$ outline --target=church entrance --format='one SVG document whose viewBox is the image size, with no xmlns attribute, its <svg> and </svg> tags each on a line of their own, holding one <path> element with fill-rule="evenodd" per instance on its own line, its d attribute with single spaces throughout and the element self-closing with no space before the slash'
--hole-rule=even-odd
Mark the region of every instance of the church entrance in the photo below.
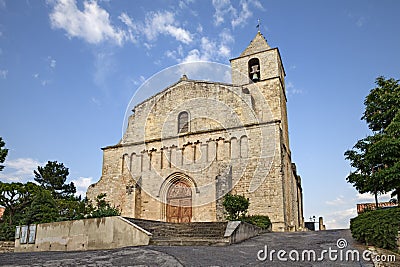
<svg viewBox="0 0 400 267">
<path fill-rule="evenodd" d="M 167 196 L 167 200 L 166 215 L 167 222 L 181 223 L 186 222 L 190 222 L 192 215 L 192 191 L 190 187 L 185 183 L 181 181 L 178 181 L 172 184 L 168 190 Z"/>
</svg>

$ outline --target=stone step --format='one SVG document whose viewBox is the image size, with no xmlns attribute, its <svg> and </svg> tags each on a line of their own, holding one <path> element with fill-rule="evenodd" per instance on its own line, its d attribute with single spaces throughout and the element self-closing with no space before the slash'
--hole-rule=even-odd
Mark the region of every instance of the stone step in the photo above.
<svg viewBox="0 0 400 267">
<path fill-rule="evenodd" d="M 172 223 L 129 218 L 125 218 L 128 220 L 153 234 L 149 244 L 158 245 L 218 245 L 218 244 L 222 245 L 228 242 L 224 239 L 224 235 L 227 224 L 227 222 L 204 222 L 182 223 Z"/>
<path fill-rule="evenodd" d="M 200 239 L 188 238 L 166 238 L 164 239 L 153 239 L 150 241 L 150 245 L 161 246 L 225 246 L 230 245 L 229 240 L 221 239 L 210 239 L 204 238 Z"/>
</svg>

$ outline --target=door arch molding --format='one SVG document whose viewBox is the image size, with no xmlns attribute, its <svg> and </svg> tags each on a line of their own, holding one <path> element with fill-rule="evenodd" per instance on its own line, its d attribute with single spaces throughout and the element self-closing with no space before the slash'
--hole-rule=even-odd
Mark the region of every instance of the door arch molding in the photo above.
<svg viewBox="0 0 400 267">
<path fill-rule="evenodd" d="M 190 193 L 191 199 L 191 207 L 193 204 L 193 198 L 195 195 L 195 193 L 199 193 L 199 190 L 196 183 L 192 178 L 185 174 L 183 173 L 177 172 L 172 174 L 165 179 L 161 185 L 159 192 L 159 198 L 162 203 L 161 214 L 161 219 L 164 221 L 168 220 L 167 219 L 167 211 L 168 201 L 169 199 L 168 194 L 172 188 L 178 184 L 182 185 L 186 185 L 189 190 L 190 190 L 191 194 Z"/>
</svg>

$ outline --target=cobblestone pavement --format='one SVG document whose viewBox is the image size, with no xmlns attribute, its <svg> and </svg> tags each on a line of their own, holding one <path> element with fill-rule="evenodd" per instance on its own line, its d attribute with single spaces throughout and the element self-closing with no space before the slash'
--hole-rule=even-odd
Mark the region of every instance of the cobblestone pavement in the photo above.
<svg viewBox="0 0 400 267">
<path fill-rule="evenodd" d="M 135 247 L 111 250 L 76 252 L 48 252 L 26 253 L 8 253 L 0 254 L 0 266 L 369 266 L 374 264 L 362 260 L 363 247 L 354 243 L 349 230 L 329 230 L 318 232 L 276 233 L 267 233 L 238 244 L 222 247 L 190 246 L 186 247 L 174 246 L 169 247 L 159 246 Z M 338 259 L 330 262 L 328 253 L 324 254 L 325 261 L 308 261 L 306 256 L 306 261 L 290 261 L 288 254 L 292 249 L 298 251 L 301 259 L 301 255 L 304 250 L 315 250 L 317 260 L 324 249 L 328 249 L 337 250 Z M 273 254 L 273 262 L 268 258 L 264 261 L 260 261 L 257 256 L 258 252 L 265 249 L 266 245 L 268 249 L 268 257 L 271 250 L 284 250 L 288 253 L 282 256 L 288 258 L 286 262 L 278 260 L 277 252 Z M 360 253 L 360 261 L 345 261 L 347 250 L 359 249 Z M 336 241 L 343 237 L 347 242 L 347 246 L 342 249 L 338 248 Z M 340 251 L 343 251 L 343 261 L 340 260 Z M 259 255 L 264 257 L 264 252 Z"/>
</svg>

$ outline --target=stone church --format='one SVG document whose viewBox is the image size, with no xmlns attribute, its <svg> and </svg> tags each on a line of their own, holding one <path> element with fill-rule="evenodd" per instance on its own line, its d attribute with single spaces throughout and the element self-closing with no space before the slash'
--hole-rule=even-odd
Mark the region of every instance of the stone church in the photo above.
<svg viewBox="0 0 400 267">
<path fill-rule="evenodd" d="M 160 221 L 181 222 L 223 221 L 225 216 L 222 200 L 226 193 L 242 195 L 249 199 L 249 215 L 268 215 L 272 222 L 272 231 L 294 231 L 303 229 L 303 201 L 301 179 L 296 170 L 296 165 L 292 163 L 289 143 L 285 85 L 285 73 L 278 48 L 271 48 L 259 31 L 239 57 L 230 60 L 232 83 L 213 82 L 200 80 L 193 80 L 184 75 L 180 80 L 139 104 L 132 110 L 124 136 L 118 144 L 103 148 L 103 158 L 102 175 L 99 181 L 88 188 L 87 197 L 93 200 L 101 193 L 106 193 L 108 202 L 120 208 L 123 216 Z"/>
</svg>

